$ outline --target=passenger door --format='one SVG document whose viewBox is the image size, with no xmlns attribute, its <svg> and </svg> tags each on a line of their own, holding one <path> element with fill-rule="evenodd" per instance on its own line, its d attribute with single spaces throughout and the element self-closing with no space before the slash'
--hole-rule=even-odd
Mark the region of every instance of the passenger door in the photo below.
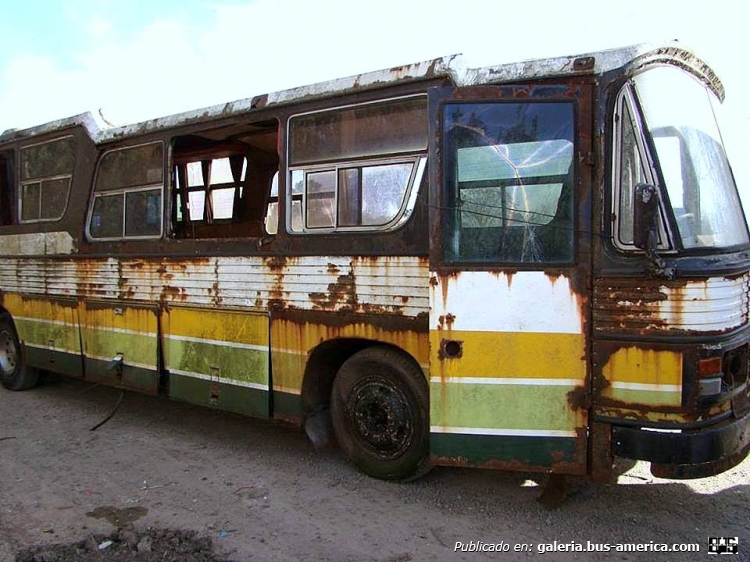
<svg viewBox="0 0 750 562">
<path fill-rule="evenodd" d="M 591 204 L 589 167 L 584 164 L 590 152 L 591 110 L 591 87 L 582 83 L 556 86 L 515 86 L 436 89 L 430 93 L 431 265 L 430 319 L 431 451 L 434 463 L 516 468 L 578 474 L 586 472 L 589 359 L 587 353 L 587 321 L 589 314 Z"/>
</svg>

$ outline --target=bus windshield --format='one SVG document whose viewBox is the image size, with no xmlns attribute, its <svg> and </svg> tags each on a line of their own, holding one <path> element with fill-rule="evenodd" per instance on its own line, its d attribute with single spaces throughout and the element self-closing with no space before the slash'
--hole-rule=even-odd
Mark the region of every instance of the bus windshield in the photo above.
<svg viewBox="0 0 750 562">
<path fill-rule="evenodd" d="M 652 69 L 635 77 L 634 82 L 649 132 L 653 139 L 668 198 L 673 210 L 683 248 L 690 249 L 740 246 L 749 242 L 748 233 L 736 187 L 726 156 L 712 104 L 715 100 L 712 93 L 694 77 L 674 67 L 663 66 Z"/>
</svg>

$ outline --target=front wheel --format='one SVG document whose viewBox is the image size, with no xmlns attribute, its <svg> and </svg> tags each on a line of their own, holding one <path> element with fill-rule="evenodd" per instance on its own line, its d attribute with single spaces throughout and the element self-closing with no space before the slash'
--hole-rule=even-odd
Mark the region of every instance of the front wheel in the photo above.
<svg viewBox="0 0 750 562">
<path fill-rule="evenodd" d="M 9 390 L 18 391 L 32 388 L 38 383 L 39 373 L 37 369 L 23 365 L 20 344 L 11 319 L 7 314 L 0 314 L 0 383 Z"/>
<path fill-rule="evenodd" d="M 375 346 L 363 350 L 350 357 L 341 367 L 334 382 L 331 399 L 331 412 L 334 430 L 339 444 L 356 466 L 370 476 L 390 480 L 403 480 L 415 478 L 429 470 L 429 430 L 428 426 L 429 406 L 428 389 L 424 376 L 411 359 L 397 350 L 382 346 Z"/>
</svg>

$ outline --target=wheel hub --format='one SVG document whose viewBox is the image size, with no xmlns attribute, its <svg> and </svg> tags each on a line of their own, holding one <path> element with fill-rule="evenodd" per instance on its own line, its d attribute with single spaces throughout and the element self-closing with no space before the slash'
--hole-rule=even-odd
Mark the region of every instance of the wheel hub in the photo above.
<svg viewBox="0 0 750 562">
<path fill-rule="evenodd" d="M 411 440 L 412 429 L 411 414 L 407 400 L 403 394 L 393 387 L 374 381 L 367 381 L 353 389 L 355 397 L 353 412 L 354 422 L 358 432 L 362 439 L 379 453 L 389 456 L 397 456 L 407 448 Z"/>
<path fill-rule="evenodd" d="M 17 362 L 17 356 L 14 339 L 10 333 L 6 330 L 0 332 L 0 372 L 7 375 L 12 374 L 15 370 Z"/>
</svg>

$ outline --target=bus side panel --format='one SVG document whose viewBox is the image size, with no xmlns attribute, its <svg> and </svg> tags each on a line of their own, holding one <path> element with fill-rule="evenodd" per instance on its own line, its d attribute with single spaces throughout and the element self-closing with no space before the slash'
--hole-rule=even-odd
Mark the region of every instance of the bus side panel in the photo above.
<svg viewBox="0 0 750 562">
<path fill-rule="evenodd" d="M 585 473 L 587 427 L 586 390 L 587 379 L 586 344 L 581 299 L 571 288 L 569 279 L 563 276 L 552 278 L 541 272 L 520 272 L 512 274 L 481 272 L 463 272 L 452 276 L 436 276 L 432 291 L 431 352 L 431 451 L 435 464 L 484 466 L 499 468 L 518 468 L 580 474 Z"/>
<path fill-rule="evenodd" d="M 594 344 L 595 354 L 593 394 L 594 415 L 604 421 L 613 422 L 656 424 L 691 423 L 727 413 L 732 407 L 729 400 L 716 403 L 706 410 L 697 411 L 695 405 L 700 383 L 695 374 L 698 349 L 695 344 L 681 338 L 688 334 L 696 338 L 720 331 L 727 332 L 741 326 L 747 317 L 748 275 L 733 278 L 710 278 L 706 280 L 681 280 L 669 281 L 660 279 L 598 278 L 594 294 Z M 727 337 L 714 337 L 711 342 L 716 352 Z M 674 335 L 671 340 L 662 339 L 667 334 Z"/>
<path fill-rule="evenodd" d="M 159 381 L 158 364 L 158 320 L 156 307 L 111 300 L 113 301 L 85 301 L 82 305 L 80 314 L 86 379 L 151 394 L 157 394 Z"/>
<path fill-rule="evenodd" d="M 164 360 L 166 369 L 169 373 L 169 396 L 175 399 L 257 417 L 269 417 L 269 330 L 268 317 L 265 313 L 232 311 L 170 305 L 163 316 Z"/>
<path fill-rule="evenodd" d="M 301 400 L 302 387 L 309 358 L 321 344 L 330 346 L 330 350 L 347 348 L 347 346 L 337 347 L 340 342 L 357 340 L 391 345 L 407 353 L 417 361 L 425 375 L 428 371 L 429 343 L 425 322 L 411 318 L 391 318 L 366 314 L 355 314 L 342 312 L 294 311 L 287 310 L 274 313 L 272 324 L 272 348 L 274 392 L 274 417 L 298 420 L 304 407 Z"/>
<path fill-rule="evenodd" d="M 13 318 L 20 342 L 24 346 L 26 362 L 35 367 L 71 376 L 82 377 L 81 349 L 78 325 L 78 309 L 76 300 L 63 298 L 52 299 L 39 297 L 23 296 L 16 294 L 5 294 L 2 302 Z"/>
<path fill-rule="evenodd" d="M 410 354 L 426 371 L 429 359 L 427 331 L 428 301 L 428 264 L 426 258 L 417 256 L 304 256 L 268 258 L 264 264 L 272 281 L 269 304 L 271 311 L 271 340 L 274 418 L 298 419 L 311 404 L 303 404 L 302 393 L 304 383 L 316 388 L 319 372 L 308 373 L 309 360 L 315 355 L 313 370 L 328 372 L 340 357 L 349 355 L 364 345 L 378 342 L 392 345 Z M 312 400 L 327 402 L 327 396 L 316 395 Z M 305 382 L 306 373 L 312 376 Z"/>
</svg>

